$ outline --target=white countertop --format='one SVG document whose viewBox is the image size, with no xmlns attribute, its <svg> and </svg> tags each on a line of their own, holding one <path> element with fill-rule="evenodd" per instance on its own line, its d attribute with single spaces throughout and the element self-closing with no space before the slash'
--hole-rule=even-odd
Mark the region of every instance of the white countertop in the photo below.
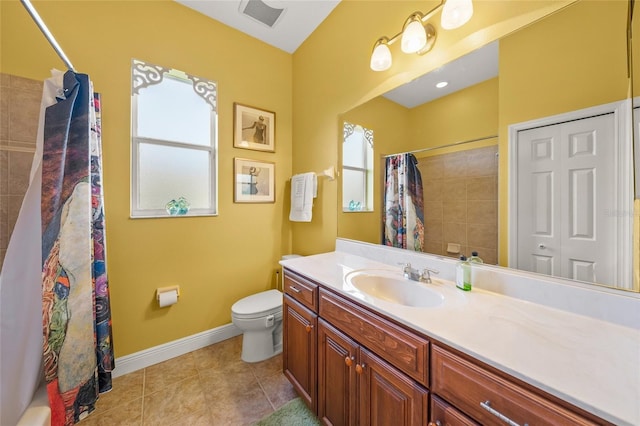
<svg viewBox="0 0 640 426">
<path fill-rule="evenodd" d="M 453 282 L 434 278 L 434 284 L 423 284 L 437 290 L 445 296 L 445 302 L 440 306 L 432 308 L 415 308 L 387 302 L 364 295 L 347 283 L 344 278 L 347 273 L 360 269 L 384 269 L 396 271 L 401 278 L 401 268 L 343 252 L 336 251 L 279 262 L 284 266 L 307 276 L 326 286 L 350 297 L 414 329 L 615 424 L 622 425 L 640 425 L 640 329 L 633 328 L 476 288 L 469 292 L 458 290 Z"/>
</svg>

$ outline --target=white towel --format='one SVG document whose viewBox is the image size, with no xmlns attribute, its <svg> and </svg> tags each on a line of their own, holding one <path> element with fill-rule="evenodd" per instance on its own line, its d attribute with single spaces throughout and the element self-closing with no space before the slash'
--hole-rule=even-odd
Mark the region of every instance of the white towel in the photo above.
<svg viewBox="0 0 640 426">
<path fill-rule="evenodd" d="M 313 200 L 317 195 L 317 176 L 312 172 L 294 175 L 291 180 L 291 208 L 289 217 L 290 221 L 306 222 L 310 222 L 312 217 L 312 210 Z"/>
</svg>

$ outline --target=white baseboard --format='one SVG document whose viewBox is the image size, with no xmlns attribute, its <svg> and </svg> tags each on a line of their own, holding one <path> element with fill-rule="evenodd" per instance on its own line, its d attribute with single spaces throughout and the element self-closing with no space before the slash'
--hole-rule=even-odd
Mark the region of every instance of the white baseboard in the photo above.
<svg viewBox="0 0 640 426">
<path fill-rule="evenodd" d="M 222 341 L 242 334 L 241 330 L 231 323 L 225 325 L 173 341 L 121 357 L 115 359 L 115 367 L 111 374 L 113 378 L 133 372 L 187 353 Z"/>
</svg>

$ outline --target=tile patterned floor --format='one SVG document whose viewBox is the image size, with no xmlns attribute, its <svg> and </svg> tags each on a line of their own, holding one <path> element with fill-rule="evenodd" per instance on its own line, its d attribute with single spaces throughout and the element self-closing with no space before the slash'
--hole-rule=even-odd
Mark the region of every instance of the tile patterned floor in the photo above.
<svg viewBox="0 0 640 426">
<path fill-rule="evenodd" d="M 180 426 L 249 425 L 277 409 L 297 396 L 291 385 L 282 373 L 282 355 L 257 363 L 245 363 L 240 359 L 241 345 L 241 335 L 167 361 L 114 379 L 112 391 L 101 395 L 94 412 L 80 422 L 80 426 L 148 425 L 159 426 L 165 425 Z"/>
</svg>

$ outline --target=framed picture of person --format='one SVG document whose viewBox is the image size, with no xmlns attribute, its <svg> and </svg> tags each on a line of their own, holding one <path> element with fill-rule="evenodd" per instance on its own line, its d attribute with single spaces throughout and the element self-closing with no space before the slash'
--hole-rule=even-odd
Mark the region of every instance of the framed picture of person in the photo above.
<svg viewBox="0 0 640 426">
<path fill-rule="evenodd" d="M 275 152 L 275 112 L 265 110 L 237 103 L 234 103 L 234 147 L 262 151 Z"/>
<path fill-rule="evenodd" d="M 275 203 L 275 163 L 239 158 L 234 158 L 234 203 Z"/>
</svg>

